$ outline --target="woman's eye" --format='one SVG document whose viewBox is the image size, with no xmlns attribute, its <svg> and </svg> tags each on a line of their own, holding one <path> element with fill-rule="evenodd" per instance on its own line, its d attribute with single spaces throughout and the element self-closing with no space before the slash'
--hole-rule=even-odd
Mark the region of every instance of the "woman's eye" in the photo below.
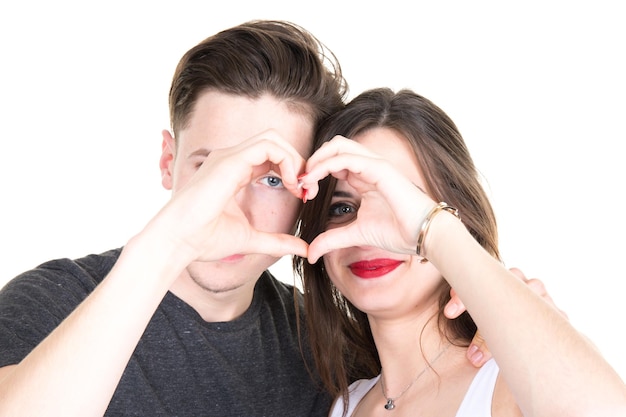
<svg viewBox="0 0 626 417">
<path fill-rule="evenodd" d="M 269 175 L 264 177 L 259 180 L 262 184 L 266 185 L 272 188 L 281 188 L 283 187 L 283 183 L 281 178 L 276 176 L 271 176 Z"/>
<path fill-rule="evenodd" d="M 330 206 L 328 210 L 328 223 L 344 223 L 352 221 L 356 216 L 358 208 L 353 205 L 343 202 L 335 203 Z"/>
</svg>

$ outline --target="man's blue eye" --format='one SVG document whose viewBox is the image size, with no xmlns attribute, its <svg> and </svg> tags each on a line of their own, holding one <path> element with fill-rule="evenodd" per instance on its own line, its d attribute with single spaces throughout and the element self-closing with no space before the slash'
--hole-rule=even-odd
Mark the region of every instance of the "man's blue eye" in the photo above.
<svg viewBox="0 0 626 417">
<path fill-rule="evenodd" d="M 275 188 L 279 188 L 283 187 L 283 183 L 281 178 L 276 176 L 268 176 L 261 178 L 261 182 L 270 187 Z"/>
</svg>

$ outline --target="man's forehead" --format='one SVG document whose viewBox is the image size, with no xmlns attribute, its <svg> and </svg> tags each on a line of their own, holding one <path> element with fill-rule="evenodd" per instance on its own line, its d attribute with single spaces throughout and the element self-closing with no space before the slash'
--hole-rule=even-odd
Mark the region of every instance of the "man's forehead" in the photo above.
<svg viewBox="0 0 626 417">
<path fill-rule="evenodd" d="M 232 147 L 254 137 L 262 138 L 264 132 L 271 131 L 306 156 L 311 152 L 314 126 L 313 117 L 300 106 L 293 107 L 293 103 L 288 103 L 269 95 L 264 95 L 258 98 L 252 98 L 210 91 L 200 97 L 186 127 L 178 133 L 179 147 L 184 148 L 191 152 L 203 148 L 210 150 Z"/>
</svg>

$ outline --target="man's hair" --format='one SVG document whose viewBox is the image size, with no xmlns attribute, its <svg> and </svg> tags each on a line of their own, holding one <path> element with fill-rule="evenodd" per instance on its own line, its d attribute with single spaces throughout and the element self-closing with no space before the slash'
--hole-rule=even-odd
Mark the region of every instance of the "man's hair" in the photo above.
<svg viewBox="0 0 626 417">
<path fill-rule="evenodd" d="M 188 51 L 181 59 L 175 71 L 169 95 L 170 122 L 174 138 L 187 125 L 199 96 L 209 90 L 253 98 L 257 98 L 264 94 L 269 94 L 310 115 L 315 127 L 328 116 L 343 107 L 348 88 L 337 59 L 329 49 L 308 31 L 290 22 L 267 20 L 255 20 L 227 29 L 207 38 Z"/>
</svg>

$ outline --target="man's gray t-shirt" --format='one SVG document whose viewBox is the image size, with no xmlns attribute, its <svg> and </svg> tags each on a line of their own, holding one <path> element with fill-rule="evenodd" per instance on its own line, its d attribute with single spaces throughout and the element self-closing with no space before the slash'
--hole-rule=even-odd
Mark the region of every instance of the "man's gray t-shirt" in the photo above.
<svg viewBox="0 0 626 417">
<path fill-rule="evenodd" d="M 241 317 L 229 322 L 206 323 L 194 309 L 171 293 L 167 293 L 148 325 L 130 360 L 107 410 L 106 416 L 221 416 L 327 416 L 331 399 L 312 378 L 309 372 L 315 372 L 309 355 L 306 351 L 307 365 L 299 347 L 308 345 L 298 337 L 293 287 L 280 282 L 266 272 L 258 280 L 251 305 Z M 75 260 L 61 259 L 48 262 L 13 279 L 0 290 L 0 367 L 18 363 L 84 299 L 108 273 L 119 256 L 120 248 Z M 296 290 L 299 313 L 303 315 L 301 294 Z"/>
</svg>

